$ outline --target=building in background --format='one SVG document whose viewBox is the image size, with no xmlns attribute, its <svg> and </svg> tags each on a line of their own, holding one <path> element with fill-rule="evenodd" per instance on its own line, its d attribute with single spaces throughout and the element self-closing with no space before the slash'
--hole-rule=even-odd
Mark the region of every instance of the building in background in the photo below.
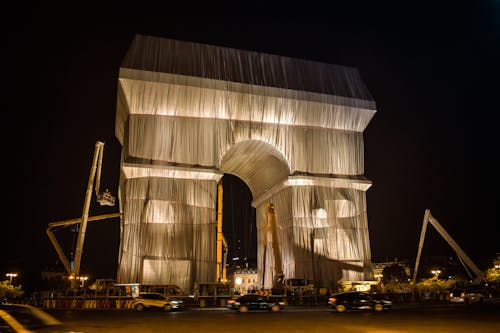
<svg viewBox="0 0 500 333">
<path fill-rule="evenodd" d="M 233 280 L 234 284 L 234 288 L 238 293 L 242 295 L 255 292 L 260 289 L 258 279 L 257 268 L 242 268 L 234 271 Z"/>
</svg>

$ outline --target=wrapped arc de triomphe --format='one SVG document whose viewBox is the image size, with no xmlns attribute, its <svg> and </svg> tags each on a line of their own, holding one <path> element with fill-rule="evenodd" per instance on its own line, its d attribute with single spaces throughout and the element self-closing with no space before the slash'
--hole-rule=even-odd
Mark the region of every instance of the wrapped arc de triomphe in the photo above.
<svg viewBox="0 0 500 333">
<path fill-rule="evenodd" d="M 274 271 L 274 261 L 271 243 L 264 261 L 263 230 L 266 203 L 273 203 L 278 219 L 280 246 L 285 277 L 311 278 L 321 287 L 334 287 L 339 280 L 372 280 L 371 257 L 367 215 L 366 192 L 372 183 L 364 177 L 363 132 L 376 111 L 375 103 L 356 69 L 347 67 L 241 50 L 155 37 L 136 35 L 120 67 L 117 98 L 116 135 L 122 146 L 120 185 L 121 234 L 117 280 L 121 283 L 176 284 L 189 291 L 195 282 L 215 281 L 216 262 L 217 184 L 225 173 L 236 175 L 248 185 L 253 195 L 252 206 L 256 208 L 259 279 L 265 278 L 263 287 L 270 288 Z"/>
</svg>

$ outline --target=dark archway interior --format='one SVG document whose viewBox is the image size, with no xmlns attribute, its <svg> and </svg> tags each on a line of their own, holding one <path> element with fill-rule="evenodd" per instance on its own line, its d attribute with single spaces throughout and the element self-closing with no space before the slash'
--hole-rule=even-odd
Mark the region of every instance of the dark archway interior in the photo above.
<svg viewBox="0 0 500 333">
<path fill-rule="evenodd" d="M 223 189 L 223 232 L 228 244 L 229 252 L 228 251 L 227 263 L 233 268 L 237 266 L 245 267 L 247 262 L 249 267 L 256 267 L 257 260 L 257 244 L 256 223 L 255 208 L 251 206 L 252 194 L 248 186 L 239 177 L 229 174 L 224 174 L 222 179 Z"/>
</svg>

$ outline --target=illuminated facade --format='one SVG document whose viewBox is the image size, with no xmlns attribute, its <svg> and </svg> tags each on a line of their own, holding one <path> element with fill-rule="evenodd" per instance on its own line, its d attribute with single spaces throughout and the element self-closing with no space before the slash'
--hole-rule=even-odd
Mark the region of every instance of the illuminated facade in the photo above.
<svg viewBox="0 0 500 333">
<path fill-rule="evenodd" d="M 243 269 L 238 269 L 234 272 L 233 277 L 233 286 L 234 290 L 238 292 L 240 295 L 244 295 L 248 293 L 254 293 L 261 289 L 261 285 L 258 280 L 258 273 L 257 269 L 249 268 L 241 268 Z"/>
<path fill-rule="evenodd" d="M 371 259 L 367 217 L 366 192 L 372 183 L 364 177 L 363 132 L 376 111 L 375 104 L 356 69 L 346 67 L 208 45 L 137 35 L 120 68 L 117 102 L 116 135 L 122 146 L 122 157 L 120 187 L 120 208 L 122 212 L 118 283 L 175 284 L 188 291 L 196 281 L 215 281 L 216 261 L 216 211 L 217 183 L 225 173 L 236 175 L 249 186 L 257 216 L 259 282 L 264 275 L 265 288 L 271 286 L 274 267 L 271 235 L 264 260 L 263 229 L 266 201 L 274 204 L 278 220 L 284 276 L 312 279 L 320 286 L 333 287 L 339 279 L 354 280 L 372 279 Z"/>
</svg>

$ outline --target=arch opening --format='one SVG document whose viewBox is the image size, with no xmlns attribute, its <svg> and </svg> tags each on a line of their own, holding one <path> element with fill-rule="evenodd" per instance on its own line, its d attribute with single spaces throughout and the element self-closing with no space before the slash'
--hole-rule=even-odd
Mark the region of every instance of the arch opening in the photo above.
<svg viewBox="0 0 500 333">
<path fill-rule="evenodd" d="M 227 264 L 230 272 L 239 267 L 245 267 L 256 268 L 257 262 L 257 237 L 255 208 L 251 206 L 252 196 L 250 189 L 240 178 L 231 174 L 224 174 L 222 179 L 223 189 L 223 232 L 228 244 L 228 251 Z"/>
<path fill-rule="evenodd" d="M 245 181 L 255 199 L 290 174 L 290 169 L 289 165 L 281 153 L 272 145 L 262 141 L 254 140 L 247 140 L 236 144 L 227 151 L 221 161 L 220 170 L 225 173 L 234 175 Z"/>
</svg>

